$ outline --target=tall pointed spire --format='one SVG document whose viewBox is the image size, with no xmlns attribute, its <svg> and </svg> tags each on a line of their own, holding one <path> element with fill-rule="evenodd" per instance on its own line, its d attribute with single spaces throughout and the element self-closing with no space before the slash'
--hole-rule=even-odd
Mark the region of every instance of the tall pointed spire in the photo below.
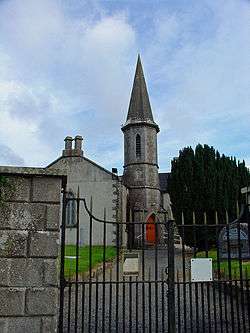
<svg viewBox="0 0 250 333">
<path fill-rule="evenodd" d="M 140 56 L 139 54 L 138 57 L 136 69 L 133 86 L 130 101 L 128 113 L 127 117 L 127 121 L 132 120 L 146 121 L 148 120 L 152 122 L 154 122 L 148 94 L 142 66 Z"/>
<path fill-rule="evenodd" d="M 159 183 L 157 149 L 157 134 L 159 131 L 159 127 L 154 121 L 150 104 L 145 80 L 141 63 L 140 56 L 138 56 L 137 64 L 126 123 L 121 128 L 124 134 L 124 166 L 123 183 L 128 189 L 128 207 L 133 210 L 138 212 L 140 215 L 141 211 L 145 210 L 149 212 L 160 209 L 161 204 Z M 141 221 L 141 216 L 135 215 L 135 221 Z M 138 235 L 136 230 L 133 236 L 137 237 Z"/>
</svg>

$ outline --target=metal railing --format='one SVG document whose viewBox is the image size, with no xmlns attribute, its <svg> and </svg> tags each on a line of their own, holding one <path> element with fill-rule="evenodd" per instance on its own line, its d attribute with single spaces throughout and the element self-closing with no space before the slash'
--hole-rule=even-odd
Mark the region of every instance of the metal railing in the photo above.
<svg viewBox="0 0 250 333">
<path fill-rule="evenodd" d="M 237 235 L 236 239 L 238 256 L 232 257 L 232 241 L 230 234 L 230 223 L 222 224 L 182 224 L 178 226 L 179 234 L 181 241 L 177 248 L 175 244 L 176 227 L 173 221 L 155 222 L 155 241 L 148 247 L 147 240 L 147 221 L 135 221 L 117 222 L 107 219 L 107 214 L 104 208 L 102 219 L 96 217 L 93 212 L 93 200 L 87 205 L 86 200 L 79 195 L 73 199 L 68 199 L 64 192 L 61 234 L 60 300 L 59 332 L 203 332 L 249 332 L 250 323 L 248 259 L 244 259 L 242 255 L 241 222 L 236 223 Z M 192 281 L 191 276 L 191 259 L 207 259 L 212 258 L 213 279 L 209 281 Z M 124 250 L 131 253 L 136 252 L 139 261 L 130 260 L 131 265 L 138 261 L 138 276 L 130 276 L 123 274 Z M 67 230 L 65 224 L 67 200 L 76 200 L 76 226 L 74 230 Z M 67 275 L 66 263 L 67 251 L 69 246 L 67 239 L 74 232 L 75 240 L 71 245 L 75 250 L 74 275 Z M 227 257 L 222 259 L 219 236 L 223 229 L 225 233 L 225 241 L 227 245 Z M 84 222 L 85 228 L 85 246 L 80 246 L 80 227 Z M 95 244 L 97 235 L 100 240 L 99 246 Z M 82 220 L 83 214 L 87 214 L 88 220 Z M 111 249 L 113 254 L 111 260 L 108 253 Z M 114 242 L 110 244 L 110 239 L 113 234 Z M 160 245 L 162 241 L 166 244 L 165 248 Z"/>
</svg>

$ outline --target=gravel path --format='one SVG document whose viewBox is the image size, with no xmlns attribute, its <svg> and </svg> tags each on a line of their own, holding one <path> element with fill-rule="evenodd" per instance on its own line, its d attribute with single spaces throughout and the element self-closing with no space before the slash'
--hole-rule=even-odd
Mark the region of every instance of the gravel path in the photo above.
<svg viewBox="0 0 250 333">
<path fill-rule="evenodd" d="M 106 271 L 105 285 L 101 276 L 97 279 L 92 279 L 92 284 L 87 283 L 81 284 L 78 288 L 78 304 L 77 315 L 75 316 L 76 293 L 75 285 L 65 290 L 65 319 L 64 324 L 65 332 L 74 332 L 75 319 L 77 318 L 77 332 L 151 332 L 167 332 L 168 314 L 167 294 L 168 290 L 165 271 L 167 264 L 167 252 L 166 249 L 157 252 L 158 272 L 155 271 L 155 250 L 145 250 L 145 282 L 142 284 L 142 270 L 138 277 L 123 277 L 121 271 L 117 280 L 117 268 L 115 264 L 112 269 Z M 246 307 L 240 296 L 230 298 L 230 294 L 222 292 L 229 286 L 225 283 L 216 286 L 215 282 L 209 283 L 194 283 L 182 284 L 182 272 L 183 261 L 177 251 L 175 255 L 175 270 L 179 272 L 178 276 L 180 283 L 175 286 L 175 295 L 176 332 L 249 332 L 249 326 Z M 186 279 L 189 279 L 190 263 L 190 258 L 185 259 L 185 269 Z M 170 312 L 174 311 L 174 306 L 170 305 Z M 155 283 L 155 276 L 161 281 Z"/>
</svg>

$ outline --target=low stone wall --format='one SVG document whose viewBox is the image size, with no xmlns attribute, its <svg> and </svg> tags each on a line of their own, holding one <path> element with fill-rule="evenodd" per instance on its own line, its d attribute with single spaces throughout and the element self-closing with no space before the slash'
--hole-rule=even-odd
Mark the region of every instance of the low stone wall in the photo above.
<svg viewBox="0 0 250 333">
<path fill-rule="evenodd" d="M 59 283 L 58 274 L 59 236 L 61 189 L 65 177 L 54 170 L 48 171 L 43 169 L 17 168 L 8 168 L 0 167 L 0 175 L 5 175 L 9 180 L 11 186 L 5 192 L 5 200 L 0 205 L 0 332 L 7 333 L 41 333 L 56 332 L 57 328 Z"/>
</svg>

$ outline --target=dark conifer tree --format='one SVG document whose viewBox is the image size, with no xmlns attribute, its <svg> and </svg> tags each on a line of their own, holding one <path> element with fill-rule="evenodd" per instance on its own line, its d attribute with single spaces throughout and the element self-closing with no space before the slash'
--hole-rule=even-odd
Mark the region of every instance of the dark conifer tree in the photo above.
<svg viewBox="0 0 250 333">
<path fill-rule="evenodd" d="M 192 212 L 195 211 L 197 223 L 203 223 L 203 215 L 206 211 L 208 223 L 215 223 L 215 211 L 218 212 L 219 221 L 225 223 L 226 210 L 228 212 L 229 220 L 235 219 L 237 211 L 237 201 L 241 204 L 243 199 L 241 196 L 240 189 L 250 183 L 250 173 L 244 162 L 237 162 L 235 157 L 228 157 L 223 154 L 222 155 L 211 146 L 198 144 L 193 152 L 192 147 L 186 147 L 179 152 L 179 157 L 173 160 L 169 185 L 169 191 L 173 207 L 173 211 L 177 224 L 181 224 L 181 214 L 184 213 L 185 219 L 185 223 L 190 223 L 192 219 Z"/>
</svg>

